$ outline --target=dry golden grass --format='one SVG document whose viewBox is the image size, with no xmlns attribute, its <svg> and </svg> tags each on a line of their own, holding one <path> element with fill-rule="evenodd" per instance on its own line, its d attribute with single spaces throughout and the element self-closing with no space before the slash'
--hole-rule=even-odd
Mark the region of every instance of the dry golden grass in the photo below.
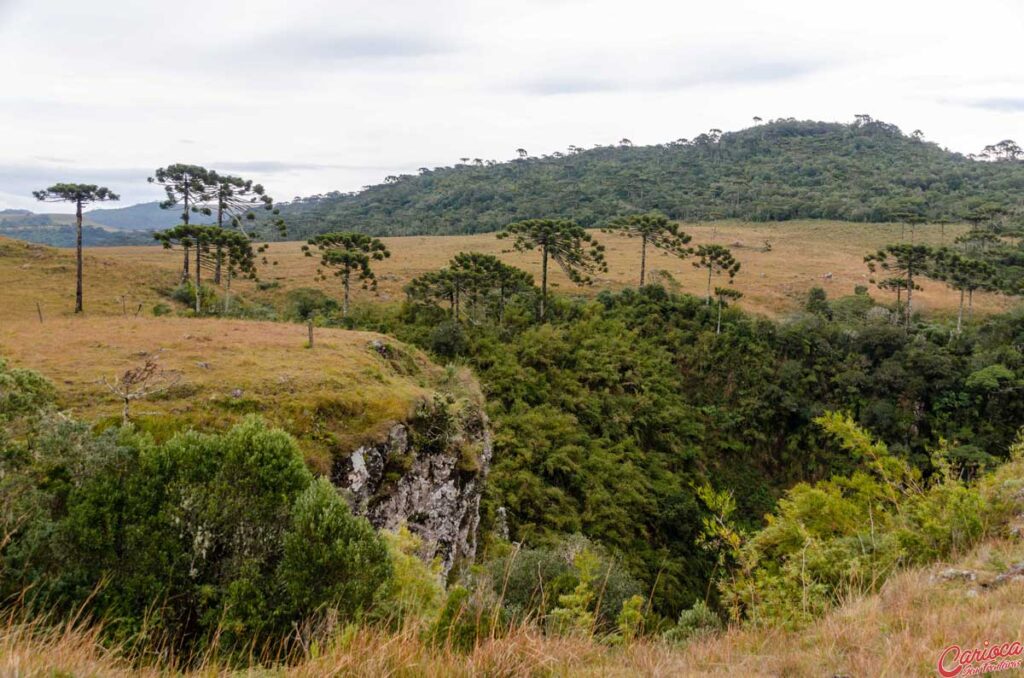
<svg viewBox="0 0 1024 678">
<path fill-rule="evenodd" d="M 716 242 L 731 247 L 743 267 L 734 284 L 746 296 L 738 303 L 748 310 L 776 317 L 800 308 L 809 289 L 815 285 L 824 287 L 830 297 L 851 294 L 856 285 L 868 285 L 877 299 L 887 299 L 888 295 L 872 288 L 863 256 L 884 245 L 912 237 L 909 229 L 897 224 L 858 224 L 822 221 L 800 221 L 773 223 L 721 222 L 710 224 L 684 224 L 683 229 L 693 235 L 695 244 Z M 414 236 L 383 239 L 392 253 L 391 258 L 375 265 L 379 280 L 377 295 L 360 289 L 353 294 L 356 302 L 402 299 L 402 287 L 415 276 L 444 266 L 453 255 L 463 250 L 493 254 L 541 279 L 539 255 L 503 251 L 510 245 L 489 234 L 463 236 Z M 556 290 L 570 294 L 592 294 L 607 288 L 618 289 L 637 284 L 639 272 L 639 241 L 592 231 L 606 247 L 610 272 L 601 276 L 593 287 L 582 289 L 572 284 L 555 266 L 550 279 Z M 296 287 L 320 287 L 339 297 L 339 283 L 331 278 L 326 284 L 314 280 L 316 260 L 303 256 L 299 242 L 271 243 L 268 258 L 279 263 L 262 267 L 260 274 L 264 280 L 280 282 L 281 291 Z M 154 247 L 94 248 L 93 255 L 117 261 L 126 260 L 174 271 L 180 267 L 180 254 Z M 700 295 L 706 291 L 706 278 L 687 261 L 681 261 L 655 251 L 648 256 L 648 269 L 667 271 L 681 283 L 684 290 Z M 957 307 L 958 295 L 938 283 L 926 281 L 915 299 L 921 311 L 951 312 Z M 915 242 L 936 245 L 949 244 L 966 226 L 918 226 L 914 235 Z M 1005 310 L 1011 302 L 991 295 L 978 295 L 975 308 L 981 313 Z M 766 241 L 771 243 L 771 252 L 761 251 Z"/>
<path fill-rule="evenodd" d="M 413 628 L 395 634 L 367 628 L 342 628 L 321 650 L 289 667 L 269 671 L 248 670 L 247 675 L 314 676 L 661 676 L 934 676 L 938 655 L 952 643 L 967 648 L 1024 639 L 1024 621 L 1020 613 L 1024 584 L 1017 582 L 989 589 L 965 581 L 943 582 L 934 576 L 946 566 L 906 571 L 892 578 L 879 594 L 853 600 L 802 631 L 740 628 L 678 647 L 648 639 L 620 649 L 593 640 L 547 637 L 526 625 L 507 637 L 485 642 L 468 654 L 424 644 Z M 0 675 L 168 675 L 165 668 L 133 667 L 115 653 L 101 648 L 95 629 L 18 624 L 12 619 L 0 623 Z M 956 565 L 979 570 L 980 582 L 1024 557 L 1024 546 L 1018 541 L 994 541 L 982 545 Z M 211 660 L 191 676 L 227 675 L 228 671 Z"/>
<path fill-rule="evenodd" d="M 15 365 L 37 370 L 57 383 L 64 404 L 78 417 L 89 421 L 121 415 L 119 401 L 100 380 L 114 381 L 118 375 L 142 362 L 144 354 L 159 351 L 159 364 L 182 375 L 180 383 L 162 394 L 133 404 L 133 418 L 162 421 L 161 427 L 176 428 L 176 423 L 204 428 L 222 428 L 249 412 L 256 412 L 308 442 L 344 448 L 381 433 L 390 422 L 407 419 L 414 404 L 435 389 L 444 372 L 419 353 L 373 333 L 318 328 L 315 349 L 306 349 L 306 327 L 292 324 L 228 320 L 157 317 L 84 316 L 7 322 L 0 326 L 0 353 Z M 401 353 L 401 360 L 384 358 L 370 344 L 375 340 L 384 342 Z"/>
<path fill-rule="evenodd" d="M 0 237 L 0 325 L 14 320 L 37 317 L 37 303 L 45 319 L 74 315 L 75 263 L 73 250 L 57 249 Z M 124 256 L 110 257 L 86 248 L 84 259 L 84 308 L 88 315 L 133 315 L 143 303 L 143 313 L 148 314 L 153 304 L 163 300 L 157 289 L 174 281 L 166 272 L 138 264 L 127 251 Z"/>
</svg>

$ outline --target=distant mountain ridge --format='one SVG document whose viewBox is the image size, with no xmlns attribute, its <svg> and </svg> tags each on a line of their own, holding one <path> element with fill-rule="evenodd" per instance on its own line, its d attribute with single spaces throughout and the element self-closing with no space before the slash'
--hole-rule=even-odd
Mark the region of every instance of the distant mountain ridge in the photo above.
<svg viewBox="0 0 1024 678">
<path fill-rule="evenodd" d="M 354 230 L 378 235 L 459 234 L 494 231 L 520 219 L 544 217 L 570 218 L 587 227 L 597 226 L 618 215 L 657 209 L 678 220 L 729 218 L 759 221 L 817 218 L 854 221 L 895 221 L 915 212 L 932 219 L 958 220 L 979 201 L 1017 206 L 1024 183 L 1024 162 L 985 162 L 944 149 L 917 133 L 906 135 L 895 126 L 860 115 L 855 123 L 849 124 L 780 119 L 725 135 L 715 130 L 694 137 L 652 146 L 635 146 L 627 141 L 586 150 L 571 146 L 568 152 L 501 162 L 464 159 L 453 167 L 421 168 L 419 174 L 388 177 L 385 182 L 353 193 L 334 192 L 280 205 L 292 239 L 330 230 Z"/>
<path fill-rule="evenodd" d="M 86 210 L 83 214 L 83 240 L 87 246 L 105 246 L 154 244 L 152 231 L 171 227 L 180 223 L 181 209 L 162 209 L 156 201 L 115 208 L 101 208 Z M 28 210 L 6 209 L 0 211 L 0 235 L 60 247 L 70 247 L 75 245 L 74 215 L 65 213 L 49 214 L 34 213 Z M 193 223 L 209 223 L 210 217 L 193 215 Z"/>
<path fill-rule="evenodd" d="M 86 211 L 83 215 L 91 221 L 100 225 L 120 230 L 136 231 L 141 230 L 151 231 L 169 228 L 181 223 L 181 208 L 161 209 L 160 202 L 155 201 L 122 207 L 110 208 L 97 208 Z M 194 214 L 190 217 L 193 223 L 213 223 L 212 218 L 204 215 Z"/>
</svg>

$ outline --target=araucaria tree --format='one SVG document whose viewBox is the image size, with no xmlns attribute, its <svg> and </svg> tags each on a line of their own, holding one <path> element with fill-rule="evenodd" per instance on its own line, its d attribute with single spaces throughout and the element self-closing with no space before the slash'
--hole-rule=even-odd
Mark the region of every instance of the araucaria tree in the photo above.
<svg viewBox="0 0 1024 678">
<path fill-rule="evenodd" d="M 690 235 L 679 230 L 678 226 L 660 213 L 651 213 L 617 218 L 611 222 L 602 230 L 607 233 L 617 232 L 622 233 L 631 238 L 639 238 L 641 241 L 640 286 L 645 285 L 647 246 L 650 245 L 683 259 L 693 253 L 692 248 L 685 247 L 692 239 Z"/>
<path fill-rule="evenodd" d="M 486 254 L 461 252 L 451 260 L 448 267 L 421 275 L 411 281 L 405 288 L 409 301 L 434 304 L 441 302 L 448 302 L 453 321 L 461 321 L 463 300 L 467 303 L 471 318 L 482 313 L 492 313 L 499 324 L 503 321 L 506 304 L 510 297 L 533 287 L 533 279 L 527 272 L 503 263 L 495 256 Z"/>
<path fill-rule="evenodd" d="M 907 291 L 907 301 L 905 315 L 905 325 L 909 328 L 912 316 L 912 292 L 920 287 L 916 285 L 915 276 L 926 276 L 935 251 L 928 246 L 905 243 L 900 243 L 887 246 L 865 257 L 865 262 L 872 273 L 878 270 L 890 271 L 896 274 L 896 279 Z"/>
<path fill-rule="evenodd" d="M 273 217 L 270 221 L 270 225 L 277 230 L 279 236 L 283 237 L 287 235 L 286 225 L 274 205 L 273 198 L 266 194 L 264 187 L 249 180 L 230 175 L 223 175 L 211 170 L 207 178 L 213 189 L 211 210 L 216 216 L 216 223 L 218 227 L 224 228 L 228 226 L 248 235 L 245 226 L 246 222 L 253 223 L 256 219 L 256 209 L 272 213 Z M 220 284 L 224 251 L 218 247 L 215 251 L 214 283 Z"/>
<path fill-rule="evenodd" d="M 973 307 L 973 294 L 978 289 L 994 289 L 996 285 L 996 268 L 990 263 L 982 260 L 969 258 L 944 247 L 935 253 L 930 276 L 943 281 L 952 289 L 959 292 L 959 303 L 956 332 L 960 333 L 962 328 L 966 294 L 968 301 L 969 314 Z"/>
<path fill-rule="evenodd" d="M 189 225 L 191 213 L 198 213 L 208 216 L 212 214 L 212 210 L 205 205 L 213 199 L 216 193 L 215 174 L 200 166 L 180 163 L 157 169 L 146 181 L 163 187 L 167 197 L 159 206 L 164 209 L 170 209 L 180 204 L 182 209 L 181 218 L 183 224 Z M 184 252 L 182 279 L 189 280 L 189 243 L 182 243 Z"/>
<path fill-rule="evenodd" d="M 209 270 L 225 263 L 228 269 L 228 291 L 232 276 L 243 274 L 252 279 L 256 278 L 255 257 L 250 238 L 244 234 L 215 226 L 193 225 L 185 224 L 154 233 L 154 238 L 167 249 L 172 249 L 176 245 L 195 252 L 194 273 L 195 310 L 197 314 L 202 312 L 202 270 L 204 266 Z"/>
<path fill-rule="evenodd" d="M 714 292 L 717 299 L 717 313 L 716 334 L 721 334 L 721 326 L 723 302 L 726 299 L 733 301 L 737 300 L 742 297 L 742 293 L 734 289 L 726 287 L 719 287 L 715 286 Z"/>
<path fill-rule="evenodd" d="M 83 207 L 89 203 L 108 201 L 118 201 L 119 197 L 107 188 L 86 184 L 60 183 L 43 190 L 34 191 L 33 195 L 37 200 L 49 202 L 70 202 L 75 204 L 76 212 L 76 291 L 75 314 L 83 311 Z"/>
<path fill-rule="evenodd" d="M 545 319 L 547 303 L 548 259 L 554 260 L 572 282 L 580 285 L 591 284 L 594 272 L 608 270 L 604 255 L 604 247 L 580 226 L 569 220 L 533 219 L 511 224 L 497 234 L 498 239 L 513 238 L 513 249 L 522 252 L 540 250 L 542 254 L 542 269 L 540 319 Z"/>
<path fill-rule="evenodd" d="M 695 268 L 707 270 L 707 304 L 710 305 L 712 301 L 712 280 L 714 276 L 726 275 L 730 284 L 741 268 L 741 264 L 733 256 L 730 250 L 726 247 L 714 244 L 697 246 L 696 255 L 699 260 L 692 263 Z"/>
<path fill-rule="evenodd" d="M 380 240 L 361 233 L 345 232 L 335 232 L 320 235 L 310 240 L 303 247 L 306 256 L 314 256 L 310 247 L 317 249 L 321 257 L 320 266 L 317 270 L 318 277 L 322 280 L 326 280 L 325 268 L 334 269 L 334 275 L 342 280 L 344 292 L 342 312 L 343 317 L 347 317 L 349 309 L 351 283 L 354 279 L 362 283 L 363 288 L 376 289 L 376 277 L 371 267 L 371 261 L 379 261 L 391 256 L 390 252 Z"/>
</svg>

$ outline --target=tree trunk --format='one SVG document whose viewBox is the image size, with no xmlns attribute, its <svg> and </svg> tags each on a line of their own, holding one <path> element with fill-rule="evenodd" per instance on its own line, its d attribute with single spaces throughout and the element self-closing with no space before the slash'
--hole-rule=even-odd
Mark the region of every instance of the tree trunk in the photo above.
<svg viewBox="0 0 1024 678">
<path fill-rule="evenodd" d="M 196 254 L 195 259 L 195 310 L 198 316 L 201 312 L 201 243 L 197 237 L 195 245 L 195 250 Z"/>
<path fill-rule="evenodd" d="M 906 329 L 910 329 L 912 313 L 912 292 L 914 284 L 913 281 L 913 272 L 912 263 L 908 263 L 907 276 L 907 290 L 908 288 L 906 318 L 905 323 Z"/>
<path fill-rule="evenodd" d="M 707 295 L 707 304 L 710 305 L 712 300 L 711 290 L 712 276 L 713 269 L 710 265 L 708 268 Z"/>
<path fill-rule="evenodd" d="M 227 315 L 229 311 L 229 306 L 231 283 L 232 273 L 230 267 L 227 272 L 227 278 L 225 294 L 224 309 L 224 314 Z"/>
<path fill-rule="evenodd" d="M 548 250 L 546 244 L 542 250 L 542 292 L 540 306 L 540 319 L 543 321 L 546 315 L 547 288 L 548 270 Z"/>
<path fill-rule="evenodd" d="M 716 330 L 716 334 L 720 334 L 721 332 L 722 303 L 722 299 L 723 298 L 719 297 L 718 302 L 717 325 Z"/>
<path fill-rule="evenodd" d="M 645 283 L 646 263 L 646 258 L 647 236 L 643 234 L 642 238 L 641 255 L 640 282 L 640 287 L 643 287 Z"/>
<path fill-rule="evenodd" d="M 190 246 L 186 245 L 183 245 L 183 249 L 184 253 L 183 263 L 182 282 L 187 282 L 190 278 Z"/>
<path fill-rule="evenodd" d="M 83 313 L 83 226 L 82 199 L 76 200 L 76 296 L 75 313 Z"/>
<path fill-rule="evenodd" d="M 127 397 L 123 397 L 122 422 L 122 426 L 127 425 L 130 420 L 130 399 Z"/>
<path fill-rule="evenodd" d="M 189 185 L 187 179 L 184 184 L 183 195 L 183 207 L 182 220 L 186 227 L 189 223 Z M 184 245 L 184 257 L 182 279 L 183 282 L 188 282 L 190 275 L 190 270 L 189 247 Z"/>
<path fill-rule="evenodd" d="M 214 284 L 218 286 L 221 282 L 222 252 L 222 247 L 219 242 L 216 246 L 216 255 L 214 277 Z M 223 207 L 219 199 L 218 201 L 217 224 L 218 228 L 223 228 L 222 224 L 223 216 Z"/>
<path fill-rule="evenodd" d="M 349 271 L 346 269 L 343 275 L 343 286 L 344 290 L 343 299 L 343 318 L 347 318 L 349 310 L 350 279 Z"/>
<path fill-rule="evenodd" d="M 956 332 L 958 336 L 961 332 L 962 324 L 964 308 L 964 303 L 965 291 L 961 288 L 960 293 L 959 307 L 958 314 L 957 325 Z"/>
<path fill-rule="evenodd" d="M 968 321 L 971 322 L 973 318 L 973 289 L 968 290 Z"/>
</svg>

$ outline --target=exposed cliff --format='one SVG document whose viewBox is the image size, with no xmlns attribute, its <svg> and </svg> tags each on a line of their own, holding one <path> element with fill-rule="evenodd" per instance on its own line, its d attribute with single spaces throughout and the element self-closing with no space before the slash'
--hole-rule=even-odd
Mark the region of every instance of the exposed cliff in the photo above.
<svg viewBox="0 0 1024 678">
<path fill-rule="evenodd" d="M 348 492 L 353 509 L 380 529 L 395 529 L 404 524 L 423 539 L 424 559 L 439 558 L 445 576 L 458 563 L 472 561 L 475 555 L 481 491 L 490 463 L 492 448 L 487 419 L 479 403 L 470 398 L 438 393 L 431 401 L 421 402 L 410 421 L 392 426 L 383 442 L 363 446 L 335 461 L 331 479 Z"/>
</svg>

